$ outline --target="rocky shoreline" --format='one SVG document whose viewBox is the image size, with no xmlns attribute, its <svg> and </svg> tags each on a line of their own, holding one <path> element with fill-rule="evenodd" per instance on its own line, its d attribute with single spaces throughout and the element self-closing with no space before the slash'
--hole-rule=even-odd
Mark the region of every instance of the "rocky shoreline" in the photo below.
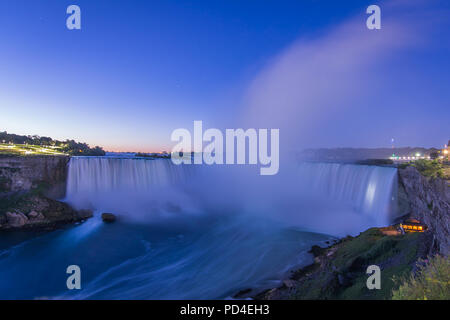
<svg viewBox="0 0 450 320">
<path fill-rule="evenodd" d="M 391 299 L 393 290 L 399 287 L 401 279 L 415 273 L 418 267 L 429 258 L 437 254 L 447 257 L 450 250 L 449 222 L 450 206 L 449 187 L 447 181 L 437 178 L 427 178 L 420 174 L 416 168 L 410 167 L 398 170 L 399 188 L 399 200 L 406 202 L 401 204 L 408 212 L 400 219 L 414 218 L 424 222 L 429 228 L 426 232 L 401 234 L 392 231 L 393 228 L 372 228 L 365 231 L 356 237 L 348 236 L 325 248 L 313 246 L 310 251 L 314 258 L 314 263 L 293 271 L 282 281 L 280 286 L 255 293 L 254 289 L 243 289 L 232 298 L 239 299 L 274 300 L 297 299 Z M 367 290 L 366 281 L 368 276 L 366 272 L 367 267 L 373 264 L 379 266 L 382 273 L 381 282 L 381 290 Z"/>
<path fill-rule="evenodd" d="M 60 226 L 86 220 L 94 214 L 89 210 L 75 210 L 67 204 L 56 199 L 64 198 L 67 175 L 67 168 L 70 157 L 64 156 L 29 156 L 25 157 L 11 156 L 0 156 L 0 231 L 31 230 L 41 229 L 46 230 L 52 230 Z"/>
<path fill-rule="evenodd" d="M 77 222 L 81 222 L 93 216 L 92 210 L 75 210 L 65 203 L 48 198 L 42 195 L 30 194 L 26 194 L 18 196 L 16 200 L 11 203 L 11 199 L 6 200 L 12 204 L 3 209 L 4 213 L 0 213 L 0 231 L 31 230 L 41 229 L 46 230 L 52 230 L 60 226 Z"/>
<path fill-rule="evenodd" d="M 233 297 L 239 299 L 251 298 L 258 300 L 281 300 L 300 299 L 304 300 L 331 299 L 349 299 L 353 300 L 366 299 L 389 299 L 393 289 L 400 285 L 394 279 L 405 277 L 415 270 L 418 261 L 425 258 L 429 255 L 432 244 L 432 236 L 431 232 L 391 236 L 384 234 L 380 228 L 372 228 L 355 237 L 349 236 L 328 247 L 324 248 L 313 246 L 310 252 L 314 257 L 313 263 L 297 270 L 292 271 L 288 278 L 283 280 L 280 286 L 251 295 L 249 290 L 241 292 Z M 379 266 L 382 271 L 381 284 L 381 290 L 368 290 L 366 286 L 367 274 L 366 267 L 373 264 Z"/>
<path fill-rule="evenodd" d="M 239 299 L 251 298 L 256 299 L 389 299 L 393 289 L 398 285 L 395 279 L 415 272 L 417 265 L 421 260 L 438 253 L 446 257 L 450 251 L 450 228 L 449 224 L 450 202 L 449 184 L 440 178 L 428 178 L 419 173 L 416 168 L 410 166 L 404 169 L 398 168 L 398 180 L 399 184 L 398 197 L 405 218 L 415 218 L 426 224 L 429 228 L 427 232 L 410 234 L 392 234 L 381 228 L 372 228 L 363 232 L 357 237 L 346 237 L 325 248 L 313 246 L 310 252 L 314 257 L 314 263 L 292 271 L 282 282 L 281 286 L 258 292 L 253 289 L 243 289 L 233 297 Z M 57 200 L 64 197 L 69 157 L 60 156 L 13 157 L 9 156 L 0 157 L 0 231 L 31 230 L 52 230 L 64 225 L 82 221 L 92 217 L 92 210 L 75 210 L 65 203 Z M 366 267 L 372 264 L 379 265 L 383 273 L 382 290 L 368 291 L 365 282 L 367 278 Z M 116 219 L 115 215 L 104 213 L 101 218 L 106 222 L 112 222 Z"/>
</svg>

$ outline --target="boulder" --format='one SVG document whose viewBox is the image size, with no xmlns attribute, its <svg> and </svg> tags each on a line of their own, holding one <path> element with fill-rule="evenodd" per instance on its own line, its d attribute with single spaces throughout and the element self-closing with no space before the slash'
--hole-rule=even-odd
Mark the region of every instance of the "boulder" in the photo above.
<svg viewBox="0 0 450 320">
<path fill-rule="evenodd" d="M 36 221 L 40 221 L 45 219 L 44 215 L 40 212 L 32 211 L 29 213 L 28 214 L 28 218 L 31 220 Z"/>
<path fill-rule="evenodd" d="M 28 223 L 28 219 L 23 213 L 19 212 L 7 212 L 6 215 L 8 223 L 11 227 L 21 227 Z"/>
<path fill-rule="evenodd" d="M 34 218 L 38 217 L 39 213 L 38 213 L 35 211 L 30 211 L 32 212 L 28 213 L 28 217 L 30 218 Z"/>
<path fill-rule="evenodd" d="M 102 213 L 102 215 L 101 216 L 103 221 L 107 223 L 111 223 L 116 221 L 116 215 L 115 215 L 111 213 Z"/>
</svg>

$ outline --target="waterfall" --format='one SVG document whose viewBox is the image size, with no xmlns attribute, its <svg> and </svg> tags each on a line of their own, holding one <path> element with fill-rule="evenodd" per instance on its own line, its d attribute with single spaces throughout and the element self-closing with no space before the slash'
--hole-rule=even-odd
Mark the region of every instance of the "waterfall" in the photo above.
<svg viewBox="0 0 450 320">
<path fill-rule="evenodd" d="M 66 192 L 66 200 L 77 208 L 89 208 L 95 210 L 108 210 L 113 212 L 132 211 L 137 214 L 150 208 L 155 212 L 162 206 L 167 207 L 179 200 L 180 194 L 176 192 L 177 187 L 185 182 L 189 174 L 189 170 L 182 166 L 176 166 L 170 160 L 162 159 L 145 159 L 98 157 L 72 157 L 69 163 L 68 176 Z"/>
<path fill-rule="evenodd" d="M 4 237 L 0 247 L 8 250 L 0 251 L 0 299 L 33 299 L 41 297 L 53 297 L 67 299 L 223 299 L 245 288 L 272 288 L 279 284 L 273 280 L 286 278 L 290 269 L 310 264 L 313 260 L 308 251 L 312 245 L 324 245 L 335 236 L 353 235 L 378 224 L 382 225 L 389 216 L 391 194 L 395 185 L 396 169 L 383 167 L 322 163 L 289 163 L 289 168 L 284 165 L 277 176 L 262 176 L 247 166 L 176 166 L 169 160 L 128 159 L 105 157 L 72 157 L 68 167 L 67 202 L 82 208 L 91 207 L 95 212 L 94 217 L 80 225 L 43 234 L 14 247 L 7 243 L 19 240 Z M 82 267 L 82 290 L 65 290 L 67 265 L 77 264 Z M 117 214 L 118 222 L 107 225 L 101 222 L 98 212 L 111 212 Z M 37 252 L 46 252 L 43 259 Z"/>
<path fill-rule="evenodd" d="M 69 197 L 73 196 L 81 192 L 95 193 L 109 191 L 126 191 L 143 192 L 147 191 L 151 192 L 156 187 L 169 186 L 184 181 L 186 177 L 186 170 L 181 166 L 176 166 L 172 164 L 170 160 L 160 159 L 155 160 L 124 158 L 78 157 L 74 157 L 70 160 L 68 176 L 67 193 Z"/>
<path fill-rule="evenodd" d="M 356 211 L 371 218 L 375 225 L 381 226 L 390 223 L 391 217 L 396 209 L 396 202 L 397 168 L 351 164 L 333 163 L 310 163 L 306 162 L 301 164 L 299 172 L 302 182 L 306 194 L 318 196 L 324 200 L 333 201 L 350 205 Z"/>
<path fill-rule="evenodd" d="M 218 212 L 247 212 L 260 214 L 283 220 L 288 223 L 316 231 L 332 234 L 343 232 L 352 234 L 372 226 L 383 226 L 390 223 L 392 214 L 396 207 L 395 189 L 396 183 L 396 168 L 336 163 L 302 163 L 296 167 L 284 168 L 285 173 L 273 179 L 267 179 L 237 166 L 216 166 L 174 165 L 170 160 L 164 159 L 151 160 L 147 159 L 101 157 L 73 157 L 69 164 L 67 191 L 67 201 L 78 208 L 108 211 L 141 218 L 157 216 L 168 211 L 205 213 Z"/>
</svg>

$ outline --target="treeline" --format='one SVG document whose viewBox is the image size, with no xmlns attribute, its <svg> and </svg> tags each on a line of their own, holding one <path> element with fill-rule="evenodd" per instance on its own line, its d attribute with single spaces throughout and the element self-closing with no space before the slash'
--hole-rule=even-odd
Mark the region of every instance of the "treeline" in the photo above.
<svg viewBox="0 0 450 320">
<path fill-rule="evenodd" d="M 3 143 L 24 144 L 40 146 L 50 146 L 57 147 L 61 151 L 68 154 L 78 156 L 105 156 L 105 151 L 101 147 L 97 146 L 93 148 L 89 147 L 89 145 L 85 143 L 80 143 L 73 140 L 67 140 L 63 141 L 55 140 L 49 137 L 43 137 L 36 135 L 24 135 L 10 134 L 5 131 L 0 133 L 0 142 Z"/>
<path fill-rule="evenodd" d="M 90 148 L 88 144 L 84 143 L 79 143 L 73 140 L 67 140 L 63 143 L 67 145 L 61 148 L 62 151 L 67 153 L 71 155 L 80 156 L 105 156 L 105 152 L 101 147 L 97 146 L 93 147 L 95 148 Z"/>
<path fill-rule="evenodd" d="M 439 150 L 435 148 L 409 147 L 402 147 L 400 148 L 330 148 L 308 149 L 303 150 L 297 154 L 298 158 L 302 160 L 354 160 L 377 159 L 386 159 L 395 154 L 395 156 L 414 156 L 418 153 L 423 156 L 425 155 L 434 156 L 438 153 Z"/>
<path fill-rule="evenodd" d="M 159 158 L 166 159 L 170 159 L 171 155 L 164 151 L 161 153 L 143 153 L 139 152 L 135 154 L 136 157 L 153 158 Z"/>
</svg>

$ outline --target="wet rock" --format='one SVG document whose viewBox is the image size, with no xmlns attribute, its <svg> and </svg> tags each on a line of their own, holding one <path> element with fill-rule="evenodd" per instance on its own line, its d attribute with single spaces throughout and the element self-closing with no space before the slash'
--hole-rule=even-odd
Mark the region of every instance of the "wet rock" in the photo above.
<svg viewBox="0 0 450 320">
<path fill-rule="evenodd" d="M 326 249 L 316 245 L 313 245 L 310 250 L 309 253 L 311 253 L 315 256 L 313 257 L 317 257 L 323 254 L 326 250 Z"/>
<path fill-rule="evenodd" d="M 82 211 L 81 216 L 79 212 L 70 207 L 68 204 L 39 195 L 27 193 L 22 194 L 15 194 L 16 200 L 7 209 L 5 214 L 0 214 L 0 230 L 15 229 L 33 230 L 38 229 L 53 230 L 64 224 L 73 223 L 84 220 L 92 215 L 92 211 Z M 23 212 L 27 213 L 26 216 Z"/>
<path fill-rule="evenodd" d="M 102 220 L 106 223 L 111 223 L 116 221 L 116 215 L 115 215 L 111 213 L 102 213 L 101 218 L 102 216 Z"/>
<path fill-rule="evenodd" d="M 92 210 L 84 209 L 83 210 L 79 210 L 77 213 L 77 214 L 79 218 L 84 220 L 85 219 L 91 218 L 93 216 L 93 212 Z"/>
<path fill-rule="evenodd" d="M 23 213 L 19 212 L 7 212 L 6 215 L 7 220 L 9 225 L 16 228 L 19 227 L 21 227 L 28 223 L 28 219 Z"/>
<path fill-rule="evenodd" d="M 28 217 L 30 220 L 37 221 L 41 221 L 45 219 L 44 215 L 40 212 L 32 211 L 29 214 L 28 212 Z"/>
<path fill-rule="evenodd" d="M 31 211 L 28 215 L 29 218 L 34 218 L 39 217 L 37 216 L 40 214 L 35 211 Z"/>
</svg>

